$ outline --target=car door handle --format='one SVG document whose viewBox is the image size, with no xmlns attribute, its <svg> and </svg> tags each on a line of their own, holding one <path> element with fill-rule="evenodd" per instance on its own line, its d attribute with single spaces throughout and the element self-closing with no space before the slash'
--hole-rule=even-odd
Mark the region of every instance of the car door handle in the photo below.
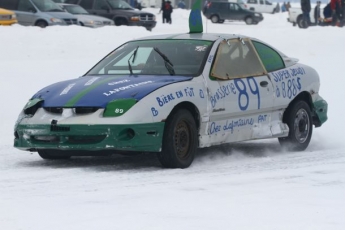
<svg viewBox="0 0 345 230">
<path fill-rule="evenodd" d="M 266 81 L 261 81 L 260 84 L 261 87 L 267 87 L 268 86 L 268 82 Z"/>
</svg>

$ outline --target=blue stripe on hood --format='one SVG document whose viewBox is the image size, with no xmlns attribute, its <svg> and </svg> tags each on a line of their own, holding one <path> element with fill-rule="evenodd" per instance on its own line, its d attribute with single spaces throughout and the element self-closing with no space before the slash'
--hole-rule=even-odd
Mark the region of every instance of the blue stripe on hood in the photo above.
<svg viewBox="0 0 345 230">
<path fill-rule="evenodd" d="M 167 85 L 179 82 L 192 80 L 192 77 L 180 76 L 151 76 L 147 75 L 143 76 L 103 76 L 96 76 L 86 76 L 76 79 L 56 83 L 44 88 L 35 94 L 32 98 L 40 98 L 44 100 L 43 107 L 105 107 L 109 101 L 117 99 L 133 98 L 139 101 L 144 97 L 157 89 Z"/>
</svg>

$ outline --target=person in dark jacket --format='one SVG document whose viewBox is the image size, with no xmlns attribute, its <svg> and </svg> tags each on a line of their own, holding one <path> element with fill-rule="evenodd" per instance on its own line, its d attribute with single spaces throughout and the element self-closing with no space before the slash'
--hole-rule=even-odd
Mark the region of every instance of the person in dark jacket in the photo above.
<svg viewBox="0 0 345 230">
<path fill-rule="evenodd" d="M 311 5 L 310 0 L 301 0 L 301 7 L 303 14 L 303 20 L 305 24 L 305 27 L 307 27 L 311 24 L 310 17 Z"/>
<path fill-rule="evenodd" d="M 171 14 L 173 10 L 172 5 L 171 7 L 171 3 L 170 1 L 166 1 L 164 7 L 163 12 L 163 16 L 166 20 L 166 22 L 170 24 L 172 23 Z"/>
<path fill-rule="evenodd" d="M 166 3 L 165 0 L 162 0 L 162 3 L 159 13 L 163 12 L 162 13 L 162 22 L 165 23 L 166 19 L 164 14 L 164 10 L 165 4 Z"/>
<path fill-rule="evenodd" d="M 317 1 L 317 4 L 314 10 L 314 14 L 315 24 L 318 25 L 320 24 L 321 20 L 321 16 L 320 11 L 321 1 Z"/>
</svg>

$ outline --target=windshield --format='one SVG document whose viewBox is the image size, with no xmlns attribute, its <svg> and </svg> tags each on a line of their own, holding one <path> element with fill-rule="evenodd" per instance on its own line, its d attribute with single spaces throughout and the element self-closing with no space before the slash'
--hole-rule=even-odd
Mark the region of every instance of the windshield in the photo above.
<svg viewBox="0 0 345 230">
<path fill-rule="evenodd" d="M 144 75 L 194 75 L 192 76 L 200 75 L 212 44 L 212 41 L 196 40 L 172 40 L 149 40 L 129 42 L 123 45 L 107 56 L 88 72 L 86 75 L 121 75 L 125 74 Z"/>
<path fill-rule="evenodd" d="M 110 5 L 112 9 L 133 9 L 128 3 L 122 0 L 108 0 L 108 2 Z"/>
<path fill-rule="evenodd" d="M 68 12 L 72 14 L 89 14 L 86 10 L 78 5 L 65 5 L 63 6 L 67 11 Z"/>
<path fill-rule="evenodd" d="M 32 0 L 33 2 L 40 11 L 45 12 L 63 12 L 63 10 L 54 2 L 50 0 Z"/>
</svg>

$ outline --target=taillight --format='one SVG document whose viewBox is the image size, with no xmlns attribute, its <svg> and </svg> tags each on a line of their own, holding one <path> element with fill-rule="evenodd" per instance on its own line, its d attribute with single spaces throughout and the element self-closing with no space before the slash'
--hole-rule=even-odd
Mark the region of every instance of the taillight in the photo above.
<svg viewBox="0 0 345 230">
<path fill-rule="evenodd" d="M 210 2 L 208 3 L 207 4 L 207 8 L 211 8 L 210 7 L 212 3 Z"/>
</svg>

